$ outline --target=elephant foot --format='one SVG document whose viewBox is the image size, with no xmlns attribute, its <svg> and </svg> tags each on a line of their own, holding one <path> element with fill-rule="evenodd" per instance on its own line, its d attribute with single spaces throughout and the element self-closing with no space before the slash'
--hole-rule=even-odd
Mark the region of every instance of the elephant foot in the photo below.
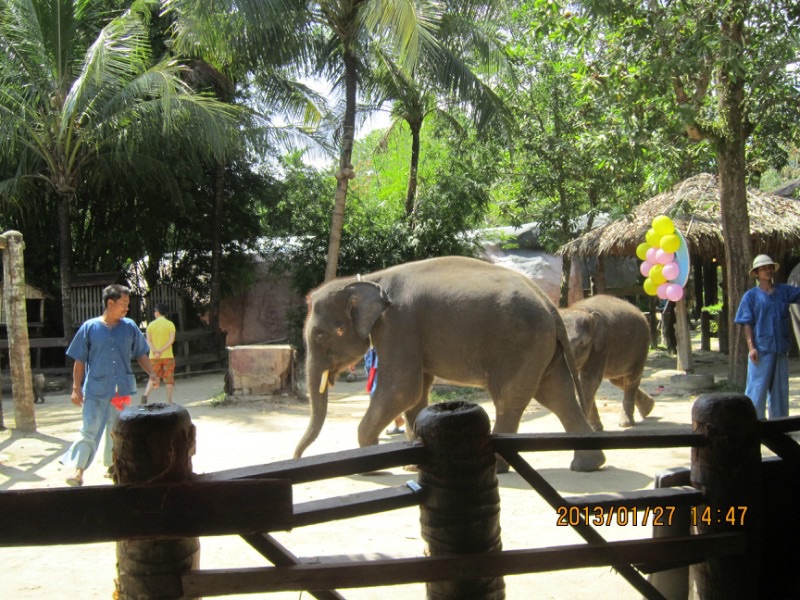
<svg viewBox="0 0 800 600">
<path fill-rule="evenodd" d="M 604 453 L 600 450 L 583 450 L 579 451 L 575 451 L 574 457 L 570 466 L 570 469 L 574 471 L 585 472 L 589 472 L 599 470 L 606 461 Z"/>
<path fill-rule="evenodd" d="M 637 409 L 639 413 L 642 418 L 646 418 L 652 411 L 654 407 L 655 403 L 653 398 L 645 394 L 640 394 L 636 402 Z"/>
<path fill-rule="evenodd" d="M 596 422 L 594 421 L 590 423 L 591 426 L 594 432 L 600 432 L 604 431 L 604 427 L 601 421 L 598 419 Z"/>
<path fill-rule="evenodd" d="M 630 416 L 626 414 L 621 414 L 618 425 L 623 428 L 628 428 L 634 426 L 634 420 L 632 415 Z"/>
</svg>

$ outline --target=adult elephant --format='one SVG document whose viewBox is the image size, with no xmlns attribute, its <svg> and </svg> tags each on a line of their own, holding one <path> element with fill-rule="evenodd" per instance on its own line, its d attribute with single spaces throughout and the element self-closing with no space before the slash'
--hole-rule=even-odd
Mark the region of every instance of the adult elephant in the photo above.
<svg viewBox="0 0 800 600">
<path fill-rule="evenodd" d="M 604 378 L 623 391 L 623 398 L 619 421 L 620 427 L 631 427 L 634 423 L 634 403 L 643 418 L 650 414 L 654 406 L 654 399 L 641 389 L 640 385 L 649 349 L 650 334 L 647 320 L 641 311 L 627 301 L 608 295 L 597 295 L 577 302 L 560 312 L 566 328 L 579 373 L 585 412 L 591 425 L 597 430 L 603 430 L 595 402 L 597 389 Z"/>
<path fill-rule="evenodd" d="M 373 343 L 379 362 L 377 386 L 357 430 L 360 447 L 377 443 L 380 432 L 398 415 L 405 413 L 408 434 L 411 438 L 417 414 L 428 404 L 428 395 L 435 376 L 455 382 L 487 388 L 497 409 L 493 433 L 515 433 L 532 396 L 558 416 L 566 432 L 592 432 L 574 392 L 577 375 L 563 323 L 556 308 L 533 281 L 516 272 L 475 259 L 460 257 L 441 257 L 400 265 L 357 278 L 341 278 L 328 283 L 310 293 L 305 333 L 307 352 L 306 372 L 311 405 L 311 420 L 294 453 L 297 458 L 316 439 L 323 425 L 327 409 L 327 388 L 334 383 L 337 374 L 362 357 Z M 596 470 L 606 461 L 601 451 L 576 451 L 570 468 L 580 471 Z M 499 460 L 498 471 L 507 470 L 507 465 Z"/>
</svg>

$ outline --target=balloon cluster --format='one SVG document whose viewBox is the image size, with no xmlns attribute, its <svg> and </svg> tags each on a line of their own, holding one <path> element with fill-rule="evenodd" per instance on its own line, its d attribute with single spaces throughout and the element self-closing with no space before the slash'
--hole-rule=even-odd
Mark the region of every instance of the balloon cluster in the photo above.
<svg viewBox="0 0 800 600">
<path fill-rule="evenodd" d="M 645 236 L 646 242 L 639 244 L 636 250 L 636 256 L 643 261 L 640 267 L 641 274 L 646 278 L 643 285 L 644 291 L 649 295 L 676 302 L 682 299 L 684 294 L 683 286 L 675 281 L 682 277 L 681 269 L 676 259 L 676 253 L 684 242 L 670 218 L 664 215 L 653 218 L 652 225 Z"/>
</svg>

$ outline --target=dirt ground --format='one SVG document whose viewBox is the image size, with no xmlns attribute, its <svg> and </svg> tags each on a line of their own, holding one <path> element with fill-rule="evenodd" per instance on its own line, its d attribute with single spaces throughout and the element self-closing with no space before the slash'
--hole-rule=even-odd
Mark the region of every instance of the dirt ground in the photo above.
<svg viewBox="0 0 800 600">
<path fill-rule="evenodd" d="M 288 459 L 306 426 L 309 406 L 289 396 L 221 403 L 213 398 L 223 391 L 222 373 L 179 379 L 176 383 L 175 400 L 188 409 L 197 429 L 197 452 L 192 462 L 197 473 Z M 1 548 L 0 598 L 29 599 L 52 598 L 111 599 L 116 571 L 113 542 L 74 546 Z M 44 403 L 36 405 L 38 433 L 24 436 L 14 431 L 13 406 L 8 393 L 4 397 L 6 431 L 0 432 L 0 491 L 63 486 L 67 473 L 56 459 L 78 434 L 80 415 L 65 393 L 51 392 Z M 421 555 L 424 547 L 419 528 L 419 510 L 415 507 L 279 533 L 274 535 L 300 557 L 355 555 L 408 557 Z M 595 473 L 577 473 L 569 470 L 570 452 L 541 453 L 531 462 L 562 495 L 652 489 L 654 475 L 663 469 L 689 465 L 689 448 L 606 452 L 607 466 Z M 544 547 L 580 543 L 582 539 L 569 528 L 557 527 L 554 511 L 514 472 L 500 475 L 502 542 L 505 550 Z M 641 597 L 609 567 L 506 577 L 507 597 L 570 600 L 627 600 Z M 676 368 L 676 359 L 661 353 L 652 353 L 642 387 L 657 399 L 652 414 L 629 432 L 686 430 L 697 391 L 687 389 Z M 364 392 L 364 377 L 354 383 L 339 382 L 332 390 L 328 419 L 318 439 L 305 455 L 355 448 L 357 423 L 366 408 L 368 397 Z M 294 487 L 294 499 L 298 502 L 399 484 L 417 476 L 398 468 L 378 474 L 353 476 Z M 201 568 L 257 567 L 269 564 L 237 535 L 201 539 Z M 372 599 L 390 592 L 394 600 L 425 598 L 424 583 L 383 588 L 340 590 L 347 598 Z M 557 418 L 533 401 L 524 416 L 520 432 L 562 432 Z M 616 431 L 621 392 L 604 382 L 596 399 L 606 431 Z M 726 359 L 717 353 L 696 351 L 694 357 L 698 374 L 713 374 L 717 383 L 726 376 Z M 650 538 L 651 526 L 599 527 L 607 540 Z M 98 459 L 86 473 L 86 485 L 110 485 Z M 800 389 L 800 363 L 792 358 L 790 386 L 796 395 Z M 308 594 L 296 592 L 268 595 L 277 599 L 311 598 Z M 791 414 L 800 412 L 800 395 L 791 400 Z M 491 418 L 494 414 L 491 402 L 481 401 Z M 228 598 L 254 598 L 266 595 L 228 596 Z M 398 440 L 385 434 L 381 443 Z M 160 390 L 152 400 L 161 401 Z"/>
</svg>

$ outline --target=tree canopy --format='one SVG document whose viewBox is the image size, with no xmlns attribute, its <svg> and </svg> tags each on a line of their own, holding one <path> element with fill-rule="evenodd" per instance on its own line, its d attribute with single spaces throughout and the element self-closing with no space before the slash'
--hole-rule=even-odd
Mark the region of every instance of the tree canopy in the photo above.
<svg viewBox="0 0 800 600">
<path fill-rule="evenodd" d="M 336 274 L 357 273 L 436 254 L 474 252 L 474 229 L 537 221 L 547 250 L 553 250 L 591 226 L 598 216 L 624 217 L 636 204 L 690 175 L 716 169 L 722 184 L 728 303 L 734 306 L 745 289 L 751 249 L 743 189 L 760 181 L 781 181 L 780 170 L 797 164 L 800 8 L 787 0 L 695 0 L 683 3 L 616 0 L 498 2 L 381 3 L 369 0 L 349 4 L 292 0 L 153 0 L 89 2 L 85 0 L 0 0 L 0 197 L 4 203 L 1 224 L 24 231 L 29 244 L 55 252 L 35 252 L 25 264 L 44 287 L 59 287 L 68 314 L 70 270 L 121 270 L 135 265 L 151 285 L 166 278 L 186 284 L 205 304 L 247 283 L 247 255 L 266 245 L 294 274 L 299 293 Z M 359 125 L 374 110 L 390 110 L 391 126 L 366 136 L 359 135 Z M 299 141 L 330 153 L 335 163 L 318 169 L 303 164 Z M 732 382 L 743 376 L 739 336 L 732 336 Z M 59 264 L 46 259 L 58 250 Z"/>
</svg>

